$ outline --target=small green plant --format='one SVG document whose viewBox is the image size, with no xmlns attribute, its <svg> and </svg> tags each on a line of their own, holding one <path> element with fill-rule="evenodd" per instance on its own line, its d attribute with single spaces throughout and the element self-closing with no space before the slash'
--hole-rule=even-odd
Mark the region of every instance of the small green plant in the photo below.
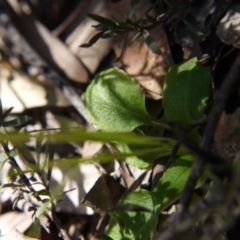
<svg viewBox="0 0 240 240">
<path fill-rule="evenodd" d="M 101 131 L 122 132 L 134 131 L 144 138 L 145 134 L 140 128 L 143 125 L 149 125 L 156 126 L 172 132 L 172 136 L 188 128 L 204 118 L 204 112 L 210 93 L 210 85 L 211 79 L 210 68 L 202 67 L 194 57 L 185 63 L 171 67 L 167 76 L 164 88 L 162 103 L 164 110 L 165 123 L 153 118 L 147 111 L 145 107 L 144 95 L 136 81 L 122 70 L 114 68 L 102 72 L 95 78 L 86 91 L 85 102 L 90 121 Z M 146 211 L 118 211 L 111 214 L 112 218 L 108 232 L 109 237 L 113 239 L 151 239 L 155 233 L 159 215 L 176 200 L 180 197 L 190 173 L 191 166 L 194 156 L 187 150 L 183 148 L 179 148 L 178 152 L 174 152 L 176 158 L 172 161 L 157 185 L 152 191 L 148 190 L 140 190 L 129 193 L 127 197 L 121 201 L 125 204 L 137 205 L 149 209 Z M 157 144 L 156 147 L 146 145 L 126 144 L 115 143 L 120 152 L 134 155 L 126 158 L 127 162 L 141 168 L 149 169 L 157 158 L 163 156 L 167 156 L 171 157 L 176 140 L 167 138 L 163 136 L 154 137 Z M 195 141 L 199 140 L 198 125 L 190 130 L 189 136 Z M 180 129 L 174 127 L 174 123 L 180 123 Z M 138 151 L 142 154 L 137 156 Z"/>
<path fill-rule="evenodd" d="M 88 87 L 85 98 L 86 109 L 90 120 L 99 130 L 98 132 L 89 132 L 82 128 L 72 128 L 54 131 L 26 132 L 23 127 L 20 131 L 9 131 L 7 127 L 15 125 L 24 125 L 30 118 L 23 116 L 13 120 L 6 120 L 12 109 L 5 112 L 0 108 L 1 137 L 0 142 L 4 151 L 0 158 L 1 167 L 8 161 L 11 165 L 13 170 L 9 174 L 11 181 L 1 186 L 1 191 L 7 188 L 11 188 L 19 193 L 15 201 L 14 206 L 25 194 L 29 194 L 38 200 L 41 204 L 32 206 L 31 210 L 36 221 L 45 227 L 43 217 L 50 217 L 64 237 L 68 239 L 57 218 L 55 212 L 56 205 L 64 192 L 58 192 L 50 187 L 52 167 L 68 165 L 74 166 L 92 161 L 105 162 L 117 159 L 124 159 L 129 163 L 143 169 L 151 169 L 156 158 L 169 157 L 171 161 L 166 171 L 153 190 L 142 189 L 134 191 L 141 182 L 142 178 L 137 180 L 135 184 L 124 194 L 115 207 L 107 211 L 111 218 L 108 230 L 108 237 L 114 239 L 150 239 L 155 233 L 159 215 L 176 200 L 180 197 L 190 173 L 191 166 L 194 156 L 190 151 L 180 146 L 177 151 L 173 150 L 178 142 L 174 138 L 175 134 L 185 130 L 190 124 L 202 119 L 204 115 L 204 111 L 210 92 L 210 69 L 202 67 L 194 58 L 183 64 L 174 66 L 168 72 L 163 95 L 163 104 L 165 120 L 157 120 L 148 113 L 145 107 L 145 96 L 136 81 L 122 70 L 115 68 L 104 71 L 98 75 Z M 113 154 L 100 153 L 90 158 L 80 158 L 59 159 L 56 163 L 53 159 L 53 152 L 50 147 L 52 143 L 60 143 L 68 141 L 79 143 L 88 140 L 110 143 L 116 148 Z M 173 137 L 165 137 L 164 133 L 160 136 L 148 136 L 144 131 L 143 125 L 161 128 Z M 36 140 L 36 157 L 32 156 L 25 145 L 31 138 Z M 20 152 L 25 161 L 24 171 L 20 166 L 15 158 Z M 48 146 L 44 163 L 39 161 L 40 156 L 43 151 L 43 143 Z M 197 126 L 191 130 L 194 140 L 199 140 Z M 36 191 L 33 184 L 40 184 L 43 189 Z M 38 175 L 38 182 L 29 176 Z M 198 91 L 192 91 L 197 86 Z"/>
</svg>

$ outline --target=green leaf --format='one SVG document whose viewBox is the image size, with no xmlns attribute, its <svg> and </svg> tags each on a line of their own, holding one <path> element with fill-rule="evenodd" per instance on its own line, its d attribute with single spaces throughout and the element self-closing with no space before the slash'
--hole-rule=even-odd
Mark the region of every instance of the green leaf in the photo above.
<svg viewBox="0 0 240 240">
<path fill-rule="evenodd" d="M 8 152 L 8 156 L 12 157 L 16 157 L 18 155 L 18 151 L 15 147 L 15 149 L 13 149 Z"/>
<path fill-rule="evenodd" d="M 141 135 L 131 132 L 123 133 L 125 132 L 117 132 L 119 133 L 113 132 L 109 133 L 105 132 L 90 132 L 83 128 L 70 128 L 68 129 L 62 129 L 62 132 L 54 132 L 47 130 L 40 131 L 38 135 L 33 130 L 34 135 L 30 133 L 25 132 L 20 134 L 17 132 L 10 132 L 6 134 L 1 134 L 0 142 L 3 141 L 10 141 L 14 144 L 20 143 L 27 142 L 33 137 L 38 137 L 38 141 L 43 140 L 53 141 L 59 143 L 67 143 L 71 141 L 74 142 L 82 142 L 88 140 L 94 141 L 109 142 L 115 142 L 131 144 L 138 145 L 142 145 L 154 147 L 158 147 L 164 139 L 156 137 L 145 136 Z M 174 140 L 166 139 L 169 141 L 175 142 Z M 2 128 L 2 133 L 4 132 Z"/>
<path fill-rule="evenodd" d="M 102 32 L 99 32 L 90 39 L 88 43 L 84 44 L 81 44 L 80 47 L 85 48 L 89 48 L 90 47 L 95 43 L 104 35 L 105 31 L 100 31 Z"/>
<path fill-rule="evenodd" d="M 0 156 L 0 162 L 2 162 L 6 161 L 9 157 L 6 153 L 2 153 Z"/>
<path fill-rule="evenodd" d="M 202 36 L 205 35 L 194 26 L 190 23 L 184 19 L 183 20 L 184 24 L 186 25 L 191 32 L 197 36 Z"/>
<path fill-rule="evenodd" d="M 109 232 L 109 236 L 114 239 L 122 239 L 127 240 L 134 239 L 139 240 L 151 239 L 155 232 L 159 214 L 168 207 L 175 201 L 180 198 L 191 171 L 191 167 L 193 160 L 193 155 L 189 154 L 177 158 L 170 166 L 166 171 L 153 191 L 143 190 L 131 193 L 123 203 L 129 205 L 136 205 L 144 207 L 142 208 L 146 208 L 151 212 L 120 212 L 113 215 L 110 223 Z"/>
<path fill-rule="evenodd" d="M 132 183 L 130 187 L 126 189 L 122 195 L 119 201 L 119 205 L 120 204 L 133 192 L 139 187 L 146 176 L 147 172 L 146 170 L 145 172 L 144 172 Z"/>
<path fill-rule="evenodd" d="M 196 58 L 193 58 L 184 63 L 179 65 L 175 65 L 171 67 L 167 75 L 163 91 L 163 106 L 165 113 L 165 117 L 167 121 L 189 123 L 200 120 L 204 117 L 204 110 L 206 106 L 210 94 L 211 80 L 211 69 L 208 67 L 204 67 L 199 64 Z"/>
<path fill-rule="evenodd" d="M 126 204 L 131 204 L 141 206 L 148 209 L 151 212 L 119 212 L 113 215 L 116 216 L 111 220 L 108 234 L 112 239 L 117 240 L 142 240 L 151 239 L 155 232 L 156 227 L 158 220 L 158 214 L 154 210 L 154 204 L 152 196 L 150 191 L 145 190 L 139 190 L 141 191 L 134 192 L 123 202 Z M 113 219 L 120 219 L 123 224 L 124 224 L 123 228 Z"/>
<path fill-rule="evenodd" d="M 146 43 L 147 45 L 153 53 L 157 54 L 161 54 L 160 48 L 157 43 L 154 39 L 150 34 L 149 32 L 145 30 L 144 32 L 144 36 L 143 34 Z"/>
<path fill-rule="evenodd" d="M 175 201 L 180 198 L 181 194 L 183 191 L 185 187 L 185 185 L 190 175 L 192 162 L 193 162 L 194 156 L 190 154 L 186 155 L 184 155 L 175 159 L 172 165 L 166 170 L 155 189 L 154 188 L 153 194 L 154 204 L 158 212 L 162 212 L 164 210 L 169 206 Z"/>
<path fill-rule="evenodd" d="M 41 215 L 45 214 L 48 209 L 50 206 L 51 202 L 49 200 L 47 201 L 38 208 L 35 214 L 36 218 L 40 218 Z"/>
<path fill-rule="evenodd" d="M 118 27 L 115 22 L 110 19 L 94 14 L 88 13 L 87 15 L 94 20 L 98 22 L 107 27 L 112 28 L 118 28 Z"/>
<path fill-rule="evenodd" d="M 160 144 L 158 148 L 154 150 L 149 153 L 149 147 L 143 146 L 139 146 L 129 145 L 122 143 L 117 145 L 118 150 L 123 153 L 130 153 L 134 154 L 137 150 L 146 150 L 146 154 L 142 154 L 141 156 L 132 156 L 126 157 L 125 161 L 130 164 L 142 169 L 146 169 L 150 167 L 158 157 L 163 157 L 170 156 L 172 152 L 174 145 L 172 142 L 168 142 L 167 140 L 163 140 Z"/>
<path fill-rule="evenodd" d="M 121 211 L 126 211 L 141 212 L 151 212 L 150 210 L 145 207 L 135 204 L 118 204 L 112 207 L 112 208 L 108 210 L 108 212 Z"/>
<path fill-rule="evenodd" d="M 100 130 L 111 132 L 125 132 L 132 131 L 133 129 L 142 125 L 150 125 L 153 118 L 148 113 L 145 108 L 145 101 L 144 94 L 140 87 L 134 79 L 122 70 L 115 68 L 110 69 L 102 72 L 98 75 L 96 77 L 87 89 L 85 97 L 86 110 L 91 122 Z"/>
<path fill-rule="evenodd" d="M 131 42 L 133 42 L 138 39 L 138 38 L 142 36 L 143 33 L 140 31 L 141 32 L 137 32 L 132 39 Z"/>
</svg>

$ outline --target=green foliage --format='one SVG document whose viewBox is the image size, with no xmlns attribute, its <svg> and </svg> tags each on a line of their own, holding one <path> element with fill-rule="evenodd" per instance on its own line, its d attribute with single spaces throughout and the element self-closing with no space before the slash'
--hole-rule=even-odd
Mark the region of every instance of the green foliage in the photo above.
<svg viewBox="0 0 240 240">
<path fill-rule="evenodd" d="M 210 69 L 200 65 L 195 57 L 182 64 L 172 66 L 167 74 L 163 91 L 162 105 L 164 112 L 163 120 L 155 119 L 146 110 L 144 93 L 133 77 L 118 68 L 113 68 L 103 71 L 95 77 L 85 92 L 85 103 L 87 113 L 92 124 L 96 126 L 99 131 L 91 133 L 84 128 L 74 128 L 26 132 L 24 128 L 19 131 L 14 131 L 7 127 L 23 126 L 31 119 L 27 116 L 22 116 L 8 121 L 12 108 L 4 112 L 0 100 L 0 143 L 4 151 L 0 156 L 0 172 L 5 163 L 9 162 L 12 167 L 8 173 L 9 183 L 0 186 L 0 193 L 9 187 L 19 193 L 13 204 L 13 209 L 26 194 L 37 199 L 41 206 L 32 206 L 29 210 L 33 212 L 33 216 L 44 226 L 40 219 L 46 215 L 55 216 L 55 210 L 61 196 L 72 189 L 63 192 L 59 186 L 55 189 L 51 189 L 50 185 L 53 167 L 76 166 L 94 161 L 101 163 L 106 163 L 118 159 L 141 169 L 151 170 L 156 160 L 168 159 L 164 173 L 153 189 L 139 189 L 146 173 L 142 174 L 123 194 L 120 200 L 106 212 L 111 217 L 107 235 L 101 234 L 101 239 L 141 240 L 150 239 L 155 235 L 159 220 L 159 216 L 180 198 L 190 174 L 194 156 L 189 150 L 181 146 L 177 140 L 176 135 L 183 132 L 197 122 L 204 118 L 204 112 L 211 92 L 211 74 Z M 120 41 L 124 42 L 129 33 L 134 32 L 133 41 L 143 36 L 148 47 L 156 54 L 161 54 L 159 46 L 150 34 L 150 30 L 161 24 L 176 26 L 179 21 L 183 22 L 191 32 L 198 36 L 204 35 L 197 28 L 183 18 L 185 9 L 177 14 L 173 10 L 177 1 L 156 1 L 142 14 L 137 14 L 138 9 L 150 0 L 132 0 L 130 12 L 122 19 L 118 19 L 115 15 L 109 18 L 89 13 L 88 16 L 98 23 L 94 27 L 97 33 L 85 44 L 80 47 L 90 47 L 100 39 L 110 38 L 116 36 L 120 36 Z M 82 143 L 87 140 L 107 143 L 112 151 L 98 153 L 94 156 L 86 158 L 76 157 L 54 160 L 54 153 L 50 144 L 73 142 Z M 157 135 L 153 136 L 142 127 L 146 126 L 160 128 L 161 136 Z M 25 144 L 34 139 L 36 143 L 36 156 L 33 156 Z M 188 136 L 197 142 L 200 138 L 197 126 Z M 24 168 L 19 167 L 15 158 L 20 156 L 24 159 Z M 156 8 L 157 4 L 164 9 L 169 10 L 160 15 Z M 36 191 L 31 185 L 40 183 L 43 189 Z M 43 152 L 45 156 L 44 161 L 40 163 L 40 159 Z M 36 183 L 33 176 L 37 175 L 39 179 Z M 122 0 L 111 0 L 111 2 L 119 2 Z M 32 174 L 31 181 L 27 174 Z M 57 219 L 52 219 L 57 223 Z"/>
<path fill-rule="evenodd" d="M 133 239 L 131 240 L 137 239 L 141 240 L 148 239 L 153 236 L 158 220 L 158 214 L 155 210 L 154 201 L 151 192 L 146 190 L 140 190 L 133 193 L 126 199 L 124 203 L 129 204 L 134 204 L 148 208 L 149 212 L 137 211 L 131 212 L 133 211 L 124 212 L 120 211 L 115 213 L 110 224 L 109 231 L 109 236 L 113 239 L 119 239 L 128 240 Z"/>
<path fill-rule="evenodd" d="M 115 68 L 113 68 L 102 72 L 94 79 L 87 89 L 85 97 L 85 104 L 90 121 L 100 130 L 111 132 L 127 132 L 131 131 L 135 128 L 145 124 L 150 124 L 153 119 L 148 113 L 145 108 L 145 102 L 144 95 L 140 87 L 133 78 L 128 75 L 122 70 Z"/>
<path fill-rule="evenodd" d="M 193 58 L 182 64 L 172 66 L 169 71 L 167 75 L 164 87 L 163 94 L 163 106 L 165 113 L 165 117 L 167 121 L 187 123 L 187 124 L 195 122 L 203 119 L 204 113 L 205 108 L 210 95 L 211 79 L 211 72 L 210 68 L 203 67 L 198 63 L 196 58 Z"/>
<path fill-rule="evenodd" d="M 130 204 L 135 204 L 144 207 L 148 208 L 150 212 L 137 211 L 133 212 L 117 212 L 112 219 L 109 230 L 109 236 L 113 239 L 119 240 L 122 239 L 130 240 L 131 239 L 137 240 L 138 239 L 151 239 L 155 232 L 159 214 L 179 198 L 183 190 L 190 173 L 190 168 L 192 163 L 193 157 L 192 155 L 184 155 L 184 156 L 177 158 L 164 174 L 156 187 L 153 191 L 144 190 L 140 190 L 129 195 L 128 197 L 123 203 Z"/>
<path fill-rule="evenodd" d="M 152 52 L 156 54 L 160 54 L 161 52 L 159 46 L 153 37 L 150 35 L 149 30 L 153 29 L 160 24 L 167 25 L 171 22 L 173 26 L 177 26 L 178 22 L 181 21 L 186 25 L 190 32 L 191 32 L 197 36 L 203 36 L 203 33 L 199 30 L 192 24 L 185 19 L 181 18 L 184 14 L 184 8 L 179 7 L 179 16 L 172 17 L 170 13 L 175 8 L 177 9 L 176 4 L 178 7 L 177 1 L 154 1 L 152 2 L 148 0 L 135 0 L 130 2 L 130 10 L 128 14 L 126 14 L 124 19 L 120 19 L 115 16 L 111 16 L 111 18 L 107 18 L 96 14 L 88 13 L 88 16 L 97 22 L 97 24 L 92 26 L 96 29 L 97 33 L 90 39 L 88 43 L 83 44 L 79 47 L 83 47 L 87 48 L 90 47 L 101 38 L 103 39 L 110 38 L 115 36 L 119 36 L 119 42 L 124 42 L 125 36 L 134 31 L 135 34 L 132 40 L 133 42 L 140 37 L 143 37 L 147 45 Z M 159 15 L 159 10 L 166 7 L 164 5 L 168 5 L 168 12 Z M 122 1 L 120 0 L 114 0 L 111 2 L 116 3 Z M 140 10 L 144 8 L 146 9 L 144 13 Z"/>
<path fill-rule="evenodd" d="M 146 112 L 143 99 L 143 95 L 137 83 L 123 71 L 114 68 L 100 73 L 90 86 L 86 94 L 86 106 L 90 119 L 99 130 L 110 131 L 131 131 L 145 123 L 149 124 L 154 122 Z M 112 219 L 109 230 L 109 236 L 113 239 L 150 239 L 154 234 L 159 214 L 180 197 L 190 173 L 192 162 L 194 156 L 184 149 L 180 148 L 174 161 L 166 171 L 156 187 L 153 191 L 141 190 L 132 193 L 124 200 L 124 204 L 131 204 L 149 208 L 150 212 L 136 211 L 117 211 L 112 215 Z M 202 119 L 204 116 L 204 112 L 210 92 L 210 79 L 211 81 L 210 69 L 202 67 L 195 58 L 182 64 L 173 66 L 169 71 L 164 89 L 163 100 L 163 105 L 165 112 L 165 119 L 170 122 L 181 122 L 186 125 Z M 140 168 L 149 168 L 158 157 L 170 157 L 175 144 L 173 140 L 169 140 L 166 138 L 155 137 L 159 140 L 159 148 L 149 148 L 148 146 L 123 143 L 117 145 L 118 151 L 131 155 L 124 159 L 129 163 Z M 140 149 L 143 150 L 143 155 L 136 154 Z M 195 137 L 198 135 L 198 131 L 194 131 Z M 139 137 L 148 137 L 141 134 Z M 134 90 L 137 94 L 132 94 Z"/>
<path fill-rule="evenodd" d="M 54 210 L 60 196 L 67 192 L 50 189 L 50 183 L 53 166 L 64 166 L 69 165 L 74 166 L 88 162 L 97 161 L 102 163 L 118 159 L 122 159 L 131 164 L 144 169 L 150 169 L 157 158 L 167 157 L 173 160 L 169 165 L 155 188 L 151 191 L 142 189 L 135 192 L 136 187 L 141 184 L 142 178 L 136 181 L 119 203 L 108 212 L 111 216 L 111 220 L 107 238 L 118 239 L 147 239 L 152 238 L 156 230 L 159 214 L 180 198 L 190 173 L 192 162 L 194 157 L 187 149 L 180 147 L 178 151 L 174 152 L 175 160 L 173 156 L 173 150 L 177 141 L 170 137 L 158 136 L 147 136 L 144 131 L 137 129 L 143 125 L 158 126 L 164 129 L 171 129 L 167 124 L 172 121 L 181 122 L 187 125 L 204 117 L 204 109 L 210 93 L 210 70 L 199 65 L 196 59 L 192 59 L 183 64 L 174 66 L 169 71 L 164 89 L 163 102 L 165 113 L 166 125 L 162 124 L 148 113 L 145 107 L 145 100 L 144 95 L 140 87 L 134 79 L 120 69 L 114 68 L 101 72 L 88 87 L 85 97 L 86 109 L 92 123 L 101 131 L 95 132 L 89 132 L 83 128 L 62 129 L 62 131 L 50 131 L 28 132 L 22 130 L 18 132 L 9 132 L 6 127 L 10 125 L 21 125 L 26 123 L 29 117 L 22 117 L 10 121 L 6 120 L 12 109 L 4 112 L 0 109 L 1 136 L 0 140 L 5 152 L 0 157 L 1 167 L 7 160 L 12 164 L 13 176 L 10 184 L 2 186 L 1 191 L 8 187 L 16 188 L 20 186 L 15 181 L 16 177 L 22 178 L 23 185 L 32 196 L 42 202 L 41 206 L 33 209 L 36 220 Z M 41 165 L 39 161 L 44 142 L 49 146 L 54 143 L 64 143 L 69 141 L 79 143 L 87 140 L 99 141 L 111 144 L 115 150 L 112 154 L 103 152 L 91 158 L 77 158 L 60 159 L 56 162 L 53 161 L 54 153 L 50 147 L 47 148 L 45 162 Z M 31 183 L 26 183 L 26 173 L 38 174 L 44 189 L 35 192 L 31 187 Z M 23 143 L 28 142 L 31 138 L 36 138 L 36 157 L 33 157 Z M 26 163 L 26 171 L 22 170 L 16 163 L 15 158 L 20 152 Z M 15 200 L 14 207 L 25 193 L 21 192 Z M 8 147 L 10 142 L 14 146 L 13 150 Z M 179 129 L 173 129 L 174 134 Z M 46 197 L 43 201 L 42 196 Z"/>
</svg>

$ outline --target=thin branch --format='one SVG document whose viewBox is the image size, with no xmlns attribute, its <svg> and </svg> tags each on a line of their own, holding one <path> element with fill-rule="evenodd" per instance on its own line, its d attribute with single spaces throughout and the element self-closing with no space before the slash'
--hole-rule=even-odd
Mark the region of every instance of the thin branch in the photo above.
<svg viewBox="0 0 240 240">
<path fill-rule="evenodd" d="M 215 131 L 218 122 L 221 114 L 232 91 L 236 89 L 239 85 L 240 67 L 240 53 L 239 53 L 234 63 L 226 77 L 219 91 L 211 111 L 208 117 L 206 125 L 200 145 L 200 149 L 204 151 L 209 151 L 212 144 Z M 191 198 L 197 181 L 201 175 L 204 166 L 208 159 L 199 157 L 197 157 L 194 162 L 193 165 L 190 177 L 184 190 L 183 195 L 180 202 L 181 208 L 179 212 L 181 216 L 187 209 L 190 203 Z"/>
</svg>

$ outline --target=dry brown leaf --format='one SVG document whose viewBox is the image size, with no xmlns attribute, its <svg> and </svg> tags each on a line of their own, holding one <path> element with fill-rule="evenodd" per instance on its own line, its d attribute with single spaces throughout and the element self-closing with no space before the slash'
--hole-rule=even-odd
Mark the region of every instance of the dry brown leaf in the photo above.
<svg viewBox="0 0 240 240">
<path fill-rule="evenodd" d="M 1 90 L 0 88 L 1 99 L 3 103 L 4 108 L 9 109 L 7 108 L 14 107 L 12 112 L 19 113 L 26 109 L 37 107 L 46 106 L 51 106 L 66 107 L 71 105 L 62 92 L 51 83 L 46 80 L 42 81 L 41 82 L 26 76 L 15 71 L 11 71 L 2 68 L 0 73 L 1 81 Z"/>
<path fill-rule="evenodd" d="M 41 240 L 37 238 L 32 238 L 28 237 L 23 234 L 19 233 L 21 232 L 16 232 L 15 234 L 11 234 L 3 236 L 0 235 L 0 240 Z"/>
<path fill-rule="evenodd" d="M 95 211 L 101 214 L 102 214 L 112 207 L 120 198 L 123 192 L 124 188 L 112 177 L 108 175 L 103 175 L 99 177 L 99 178 L 95 183 L 94 185 L 82 201 L 83 204 L 91 208 Z"/>
<path fill-rule="evenodd" d="M 237 110 L 231 114 L 227 114 L 223 112 L 218 123 L 217 130 L 216 128 L 214 139 L 217 152 L 219 154 L 223 157 L 228 160 L 231 160 L 236 154 L 240 149 L 240 143 L 234 140 L 234 136 L 235 138 L 237 133 L 238 134 L 237 130 L 240 118 L 240 108 L 237 108 Z"/>
<path fill-rule="evenodd" d="M 89 5 L 85 12 L 81 14 L 86 16 L 83 18 L 79 18 L 77 26 L 67 38 L 66 43 L 71 51 L 77 56 L 78 56 L 91 73 L 95 73 L 95 72 L 102 60 L 109 52 L 112 46 L 112 39 L 99 39 L 94 45 L 89 48 L 82 48 L 78 46 L 85 43 L 86 43 L 97 33 L 95 28 L 91 27 L 92 25 L 96 25 L 96 22 L 89 18 L 85 13 L 93 13 L 102 16 L 106 16 L 107 15 L 105 3 L 104 1 L 92 0 L 87 4 Z"/>
<path fill-rule="evenodd" d="M 134 34 L 130 34 L 127 40 L 127 46 L 120 61 L 124 67 L 127 73 L 133 76 L 146 91 L 149 96 L 154 99 L 161 99 L 162 90 L 166 74 L 169 68 L 173 63 L 173 62 L 168 45 L 164 31 L 161 25 L 149 31 L 157 43 L 161 51 L 160 55 L 153 53 L 146 44 L 143 38 L 141 38 L 131 43 L 130 42 Z M 115 43 L 114 49 L 117 56 L 120 56 L 121 50 Z"/>
<path fill-rule="evenodd" d="M 15 0 L 5 1 L 5 7 L 14 25 L 21 34 L 26 40 L 29 44 L 50 67 L 58 73 L 61 77 L 66 78 L 70 80 L 82 83 L 86 83 L 89 81 L 89 77 L 87 71 L 81 63 L 70 51 L 64 43 L 63 43 L 57 38 L 43 25 L 37 20 L 33 16 L 30 12 L 24 12 L 19 3 Z"/>
<path fill-rule="evenodd" d="M 101 142 L 89 141 L 85 141 L 83 146 L 82 153 L 82 157 L 85 158 L 92 157 L 96 154 L 102 149 L 103 145 L 103 143 Z"/>
<path fill-rule="evenodd" d="M 124 68 L 128 74 L 132 75 L 146 91 L 149 96 L 154 99 L 160 99 L 161 97 L 163 85 L 165 78 L 167 72 L 169 68 L 173 63 L 172 57 L 170 51 L 165 33 L 163 27 L 160 25 L 149 31 L 151 35 L 154 39 L 158 45 L 161 52 L 160 55 L 153 53 L 146 44 L 144 39 L 142 37 L 131 43 L 131 39 L 134 37 L 135 33 L 130 33 L 126 41 L 126 47 L 121 58 L 120 63 Z M 113 4 L 108 1 L 109 14 L 119 16 L 122 20 L 125 14 L 129 12 L 129 1 L 125 0 L 118 3 Z M 119 38 L 115 38 L 114 50 L 117 56 L 120 56 L 122 51 L 118 46 Z M 145 4 L 139 11 L 139 15 L 143 13 L 147 9 Z"/>
<path fill-rule="evenodd" d="M 10 211 L 1 215 L 0 220 L 0 239 L 2 240 L 1 234 L 2 236 L 9 235 L 20 235 L 15 231 L 17 230 L 21 232 L 25 232 L 31 225 L 33 221 L 31 217 L 31 214 L 27 214 L 23 212 Z"/>
</svg>

